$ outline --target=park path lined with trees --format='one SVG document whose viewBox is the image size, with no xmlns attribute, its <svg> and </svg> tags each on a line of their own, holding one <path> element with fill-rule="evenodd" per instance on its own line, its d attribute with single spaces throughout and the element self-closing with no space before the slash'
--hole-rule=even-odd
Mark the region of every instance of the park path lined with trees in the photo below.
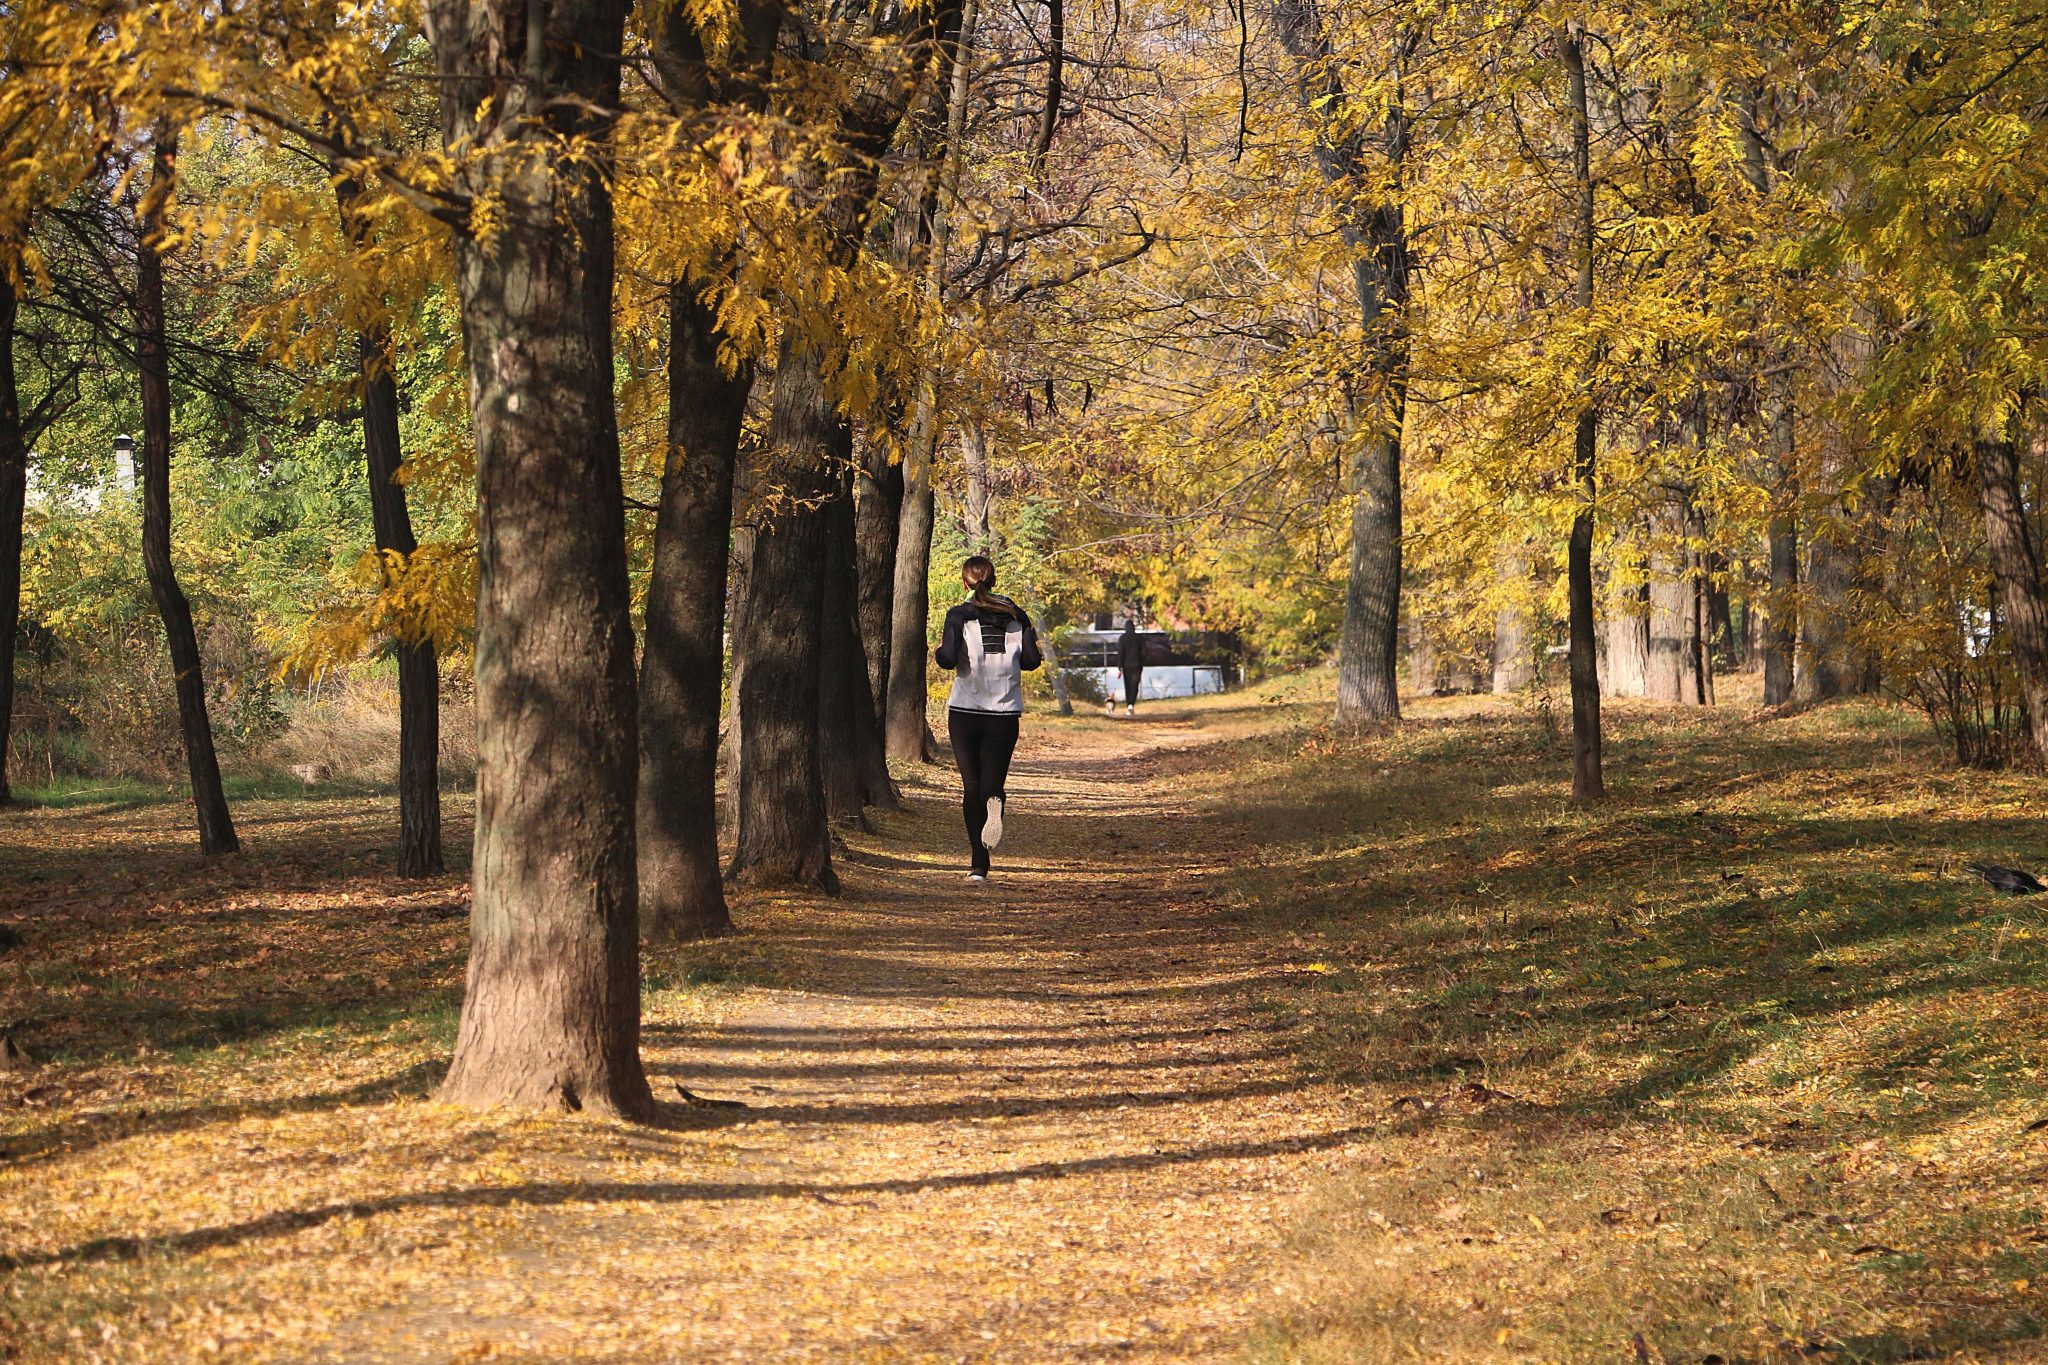
<svg viewBox="0 0 2048 1365">
<path fill-rule="evenodd" d="M 1016 829 L 995 884 L 970 893 L 952 862 L 956 813 L 934 789 L 840 859 L 848 885 L 842 904 L 780 899 L 747 907 L 782 985 L 721 992 L 693 1018 L 649 1017 L 643 1052 L 661 1114 L 651 1129 L 501 1116 L 479 1125 L 438 1106 L 363 1104 L 292 1119 L 214 1123 L 21 1170 L 61 1210 L 91 1206 L 141 1164 L 167 1173 L 205 1164 L 205 1217 L 165 1208 L 151 1226 L 94 1226 L 69 1213 L 0 1238 L 16 1262 L 103 1265 L 143 1250 L 143 1266 L 169 1272 L 158 1308 L 181 1307 L 179 1264 L 204 1271 L 228 1321 L 201 1314 L 155 1339 L 156 1360 L 224 1344 L 253 1358 L 387 1361 L 490 1359 L 1208 1359 L 1224 1354 L 1280 1305 L 1269 1265 L 1278 1232 L 1321 1174 L 1371 1127 L 1337 1091 L 1308 1082 L 1271 1023 L 1246 1012 L 1246 986 L 1286 968 L 1211 896 L 1233 853 L 1174 799 L 1174 770 L 1202 764 L 1172 727 L 1104 728 L 1032 742 L 1011 779 Z"/>
<path fill-rule="evenodd" d="M 1995 896 L 1961 865 L 2048 843 L 2024 774 L 1957 773 L 1908 717 L 1854 702 L 1763 723 L 1705 709 L 1614 707 L 1609 808 L 1568 806 L 1551 777 L 1570 743 L 1560 710 L 1412 696 L 1403 729 L 1361 739 L 1329 726 L 1330 675 L 1118 720 L 1033 717 L 995 883 L 973 894 L 958 878 L 956 804 L 936 774 L 906 783 L 906 808 L 843 836 L 841 897 L 738 891 L 748 934 L 647 952 L 641 1057 L 656 1102 L 647 1123 L 436 1104 L 455 1026 L 466 899 L 453 876 L 393 886 L 378 830 L 394 806 L 337 795 L 247 801 L 244 858 L 226 885 L 166 804 L 37 811 L 0 835 L 1 914 L 24 938 L 0 960 L 0 1002 L 56 1050 L 42 1067 L 0 1076 L 0 1330 L 19 1362 L 745 1360 L 1591 1360 L 2036 1359 L 2048 1298 L 2039 1210 L 2048 1174 L 2037 1044 L 2048 1019 L 2048 924 L 2034 903 Z"/>
</svg>

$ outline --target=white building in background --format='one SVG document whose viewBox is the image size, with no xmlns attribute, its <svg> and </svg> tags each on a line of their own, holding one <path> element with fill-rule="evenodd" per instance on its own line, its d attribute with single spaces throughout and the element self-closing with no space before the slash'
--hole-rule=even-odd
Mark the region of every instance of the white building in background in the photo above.
<svg viewBox="0 0 2048 1365">
<path fill-rule="evenodd" d="M 123 433 L 113 439 L 111 469 L 101 468 L 91 482 L 86 484 L 52 483 L 45 474 L 45 462 L 38 452 L 29 452 L 26 495 L 28 505 L 38 507 L 67 506 L 81 510 L 99 510 L 106 496 L 125 497 L 132 495 L 137 488 L 136 441 Z"/>
</svg>

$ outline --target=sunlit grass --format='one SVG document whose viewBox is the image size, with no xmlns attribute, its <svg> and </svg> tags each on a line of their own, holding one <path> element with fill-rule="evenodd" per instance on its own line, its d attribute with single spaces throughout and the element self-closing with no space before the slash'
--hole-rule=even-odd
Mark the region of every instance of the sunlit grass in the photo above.
<svg viewBox="0 0 2048 1365">
<path fill-rule="evenodd" d="M 1528 703 L 1450 698 L 1414 704 L 1408 724 L 1379 738 L 1347 739 L 1311 724 L 1245 741 L 1207 789 L 1210 808 L 1264 845 L 1229 887 L 1250 927 L 1286 939 L 1318 970 L 1289 973 L 1267 991 L 1266 1009 L 1293 1027 L 1305 1071 L 1355 1086 L 1390 1128 L 1374 1155 L 1332 1178 L 1293 1238 L 1309 1302 L 1262 1333 L 1254 1358 L 1279 1361 L 1490 1360 L 2036 1359 L 2048 1312 L 2039 1286 L 2048 1267 L 2048 1134 L 2031 1126 L 2048 1111 L 2041 1040 L 2048 1027 L 2048 912 L 1992 893 L 1961 869 L 1977 859 L 2041 867 L 2048 847 L 2033 774 L 1955 772 L 1912 716 L 1860 701 L 1762 724 L 1740 713 L 1610 707 L 1608 805 L 1586 811 L 1567 804 L 1564 740 Z"/>
</svg>

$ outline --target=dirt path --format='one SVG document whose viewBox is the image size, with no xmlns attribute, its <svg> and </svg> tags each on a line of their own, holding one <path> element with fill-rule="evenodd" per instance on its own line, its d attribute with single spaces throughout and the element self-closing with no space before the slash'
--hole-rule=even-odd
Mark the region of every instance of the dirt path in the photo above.
<svg viewBox="0 0 2048 1365">
<path fill-rule="evenodd" d="M 28 1121 L 0 1169 L 0 1240 L 20 1323 L 35 1335 L 21 1360 L 443 1362 L 468 1359 L 650 1361 L 1231 1360 L 1292 1292 L 1280 1248 L 1291 1213 L 1318 1175 L 1368 1136 L 1359 1104 L 1308 1082 L 1248 988 L 1288 950 L 1235 922 L 1221 879 L 1253 842 L 1188 794 L 1218 777 L 1217 712 L 1203 719 L 1031 724 L 1012 779 L 1011 833 L 990 886 L 969 886 L 951 773 L 930 771 L 904 810 L 841 850 L 842 899 L 754 896 L 735 907 L 748 932 L 683 959 L 763 984 L 652 992 L 643 1048 L 666 1114 L 661 1127 L 473 1113 L 425 1100 L 446 1045 L 408 1023 L 325 1054 L 316 1035 L 270 1043 L 252 1070 L 227 1063 L 108 1065 L 67 1079 L 64 1116 Z M 342 926 L 363 910 L 309 891 L 300 914 Z M 176 913 L 201 920 L 225 903 L 217 887 Z M 677 1086 L 745 1107 L 688 1105 Z M 261 900 L 302 893 L 262 883 L 246 893 Z M 441 907 L 421 932 L 459 932 Z"/>
<path fill-rule="evenodd" d="M 840 904 L 752 905 L 747 915 L 804 988 L 743 991 L 715 1027 L 652 1024 L 646 1043 L 655 1080 L 748 1105 L 704 1112 L 705 1128 L 646 1138 L 642 1176 L 584 1212 L 509 1209 L 501 1244 L 465 1277 L 339 1324 L 336 1359 L 438 1359 L 476 1348 L 642 1360 L 1209 1360 L 1230 1357 L 1285 1291 L 1266 1260 L 1305 1181 L 1361 1133 L 1338 1096 L 1304 1086 L 1265 1026 L 1242 1010 L 1243 978 L 1266 968 L 1209 906 L 1206 883 L 1228 860 L 1177 807 L 1159 753 L 1187 739 L 1168 728 L 1136 726 L 1062 748 L 1042 738 L 1022 753 L 1012 783 L 1012 839 L 987 890 L 963 884 L 953 810 L 936 787 L 844 856 L 849 892 Z"/>
</svg>

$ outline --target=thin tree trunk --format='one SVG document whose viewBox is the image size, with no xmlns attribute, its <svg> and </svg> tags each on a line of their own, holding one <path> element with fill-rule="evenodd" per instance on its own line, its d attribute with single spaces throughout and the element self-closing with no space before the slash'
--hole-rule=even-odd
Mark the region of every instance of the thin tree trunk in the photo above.
<svg viewBox="0 0 2048 1365">
<path fill-rule="evenodd" d="M 727 826 L 736 829 L 739 817 L 739 779 L 744 716 L 741 705 L 745 668 L 746 615 L 754 553 L 755 527 L 737 522 L 732 529 L 732 551 L 729 569 L 726 633 L 729 642 L 730 660 L 725 689 L 727 711 L 723 732 L 723 765 L 727 780 L 727 793 L 723 804 Z M 735 501 L 740 501 L 749 490 L 744 466 L 736 469 Z"/>
<path fill-rule="evenodd" d="M 1527 688 L 1536 678 L 1534 635 L 1531 623 L 1528 562 L 1525 542 L 1496 556 L 1496 581 L 1505 594 L 1497 607 L 1491 655 L 1492 670 L 1491 689 L 1495 694 L 1510 694 Z"/>
<path fill-rule="evenodd" d="M 16 640 L 19 624 L 28 444 L 20 407 L 13 356 L 18 306 L 17 294 L 4 262 L 0 262 L 0 805 L 12 803 L 9 766 L 15 687 Z"/>
<path fill-rule="evenodd" d="M 1041 174 L 1058 126 L 1064 89 L 1065 25 L 1064 0 L 1046 0 L 1048 15 L 1047 71 L 1044 103 L 1030 157 L 1030 170 L 1033 175 Z"/>
<path fill-rule="evenodd" d="M 929 758 L 927 708 L 929 588 L 929 555 L 935 519 L 935 503 L 931 477 L 932 445 L 937 435 L 935 414 L 923 424 L 913 424 L 911 449 L 906 454 L 904 488 L 893 580 L 890 661 L 886 682 L 886 741 L 888 755 L 906 763 Z"/>
<path fill-rule="evenodd" d="M 399 794 L 400 820 L 399 875 L 414 877 L 435 875 L 444 871 L 439 781 L 439 673 L 435 647 L 430 637 L 397 641 L 400 730 Z M 364 393 L 363 425 L 375 540 L 379 553 L 410 557 L 417 549 L 403 486 L 397 479 L 401 457 L 397 386 L 381 328 L 358 337 Z"/>
<path fill-rule="evenodd" d="M 784 491 L 789 502 L 756 528 L 744 623 L 737 845 L 731 871 L 734 878 L 765 886 L 812 886 L 836 894 L 819 749 L 819 680 L 826 542 L 824 505 L 833 487 L 821 457 L 836 419 L 822 373 L 823 358 L 814 344 L 792 329 L 785 340 L 776 370 L 769 442 L 769 481 Z"/>
<path fill-rule="evenodd" d="M 2016 443 L 2009 437 L 1979 438 L 1974 449 L 1978 488 L 1989 558 L 2020 687 L 2026 721 L 2037 759 L 2048 760 L 2048 607 L 2044 607 L 2038 555 L 2027 519 L 2027 503 L 2021 481 Z"/>
<path fill-rule="evenodd" d="M 399 876 L 435 876 L 444 870 L 438 762 L 440 682 L 436 649 L 430 636 L 396 640 L 400 726 L 398 783 L 400 812 Z M 403 485 L 398 479 L 402 457 L 397 380 L 391 362 L 387 329 L 377 324 L 358 335 L 359 373 L 362 385 L 364 447 L 375 544 L 380 556 L 410 557 L 418 550 Z M 360 195 L 360 185 L 335 165 L 337 205 L 345 235 L 358 244 L 363 239 L 359 220 L 352 210 Z M 380 565 L 388 584 L 391 564 Z"/>
<path fill-rule="evenodd" d="M 461 168 L 459 187 L 496 205 L 491 242 L 456 236 L 455 265 L 476 441 L 479 581 L 475 681 L 479 763 L 469 967 L 455 1055 L 441 1095 L 464 1105 L 581 1110 L 638 1118 L 654 1112 L 638 1053 L 640 995 L 635 844 L 637 721 L 613 359 L 614 219 L 607 177 L 597 158 L 560 159 L 546 153 L 554 136 L 582 136 L 602 155 L 605 130 L 589 113 L 618 106 L 625 5 L 618 0 L 562 0 L 540 8 L 510 0 L 434 0 L 428 15 L 440 76 L 443 133 L 449 142 L 485 150 Z"/>
<path fill-rule="evenodd" d="M 731 923 L 722 883 L 718 841 L 716 784 L 734 472 L 754 367 L 730 375 L 719 362 L 716 320 L 692 283 L 680 280 L 670 288 L 668 452 L 662 479 L 647 600 L 641 676 L 638 878 L 642 933 L 649 939 L 694 939 L 724 933 Z"/>
<path fill-rule="evenodd" d="M 861 808 L 898 809 L 901 800 L 888 771 L 880 710 L 872 684 L 862 617 L 862 559 L 851 424 L 841 417 L 829 453 L 834 464 L 842 470 L 833 506 L 829 510 L 830 556 L 825 571 L 839 580 L 836 588 L 826 592 L 826 633 L 838 636 L 837 651 L 844 661 L 839 667 L 820 668 L 821 724 L 830 710 L 844 717 L 843 737 L 834 741 L 831 727 L 824 728 L 828 755 L 836 745 L 849 755 L 858 820 Z M 840 694 L 835 702 L 828 694 Z"/>
<path fill-rule="evenodd" d="M 698 939 L 730 929 L 719 858 L 717 780 L 734 483 L 745 412 L 756 371 L 750 358 L 731 373 L 720 360 L 721 333 L 698 280 L 671 282 L 667 440 L 650 571 L 640 681 L 640 766 L 637 821 L 639 906 L 642 932 L 651 940 Z M 664 97 L 677 109 L 700 109 L 719 97 L 697 25 L 680 4 L 663 11 L 652 24 L 650 51 Z M 736 7 L 743 41 L 736 64 L 744 85 L 743 105 L 757 110 L 767 98 L 766 74 L 783 19 L 780 5 L 742 0 Z"/>
<path fill-rule="evenodd" d="M 1763 704 L 1769 707 L 1792 700 L 1798 635 L 1799 553 L 1797 522 L 1798 472 L 1795 459 L 1796 431 L 1793 378 L 1789 365 L 1789 346 L 1776 347 L 1776 372 L 1765 381 L 1764 396 L 1766 451 L 1778 484 L 1767 534 L 1770 585 L 1760 646 L 1763 664 Z M 1752 85 L 1736 119 L 1742 137 L 1745 176 L 1760 198 L 1771 193 L 1766 140 L 1760 124 L 1763 107 L 1762 87 Z"/>
<path fill-rule="evenodd" d="M 138 212 L 136 332 L 143 429 L 142 551 L 147 578 L 166 632 L 202 852 L 213 856 L 238 851 L 239 843 L 225 798 L 207 709 L 201 658 L 189 603 L 178 583 L 172 561 L 170 486 L 172 411 L 165 330 L 165 292 L 159 243 L 176 174 L 177 138 L 160 126 L 154 141 L 151 182 Z"/>
<path fill-rule="evenodd" d="M 864 826 L 861 772 L 861 722 L 851 681 L 856 670 L 864 687 L 866 674 L 856 624 L 856 531 L 850 471 L 840 462 L 850 444 L 846 420 L 839 418 L 830 445 L 831 458 L 838 468 L 824 514 L 820 636 L 815 690 L 820 739 L 819 762 L 828 820 Z"/>
<path fill-rule="evenodd" d="M 939 408 L 942 378 L 937 363 L 928 361 L 920 368 L 904 461 L 904 485 L 893 579 L 890 652 L 885 699 L 885 738 L 888 756 L 905 762 L 934 760 L 937 750 L 927 717 L 929 578 L 931 540 L 935 522 L 933 466 L 944 425 Z M 927 308 L 945 309 L 944 280 L 952 232 L 949 200 L 958 186 L 965 141 L 967 107 L 972 86 L 974 37 L 978 14 L 977 0 L 964 0 L 952 49 L 942 172 L 934 192 L 925 202 L 930 221 L 923 288 Z"/>
<path fill-rule="evenodd" d="M 1581 501 L 1573 521 L 1568 547 L 1569 652 L 1573 719 L 1573 800 L 1588 803 L 1604 799 L 1599 683 L 1592 578 L 1592 547 L 1599 415 L 1590 399 L 1577 416 L 1574 446 L 1574 474 L 1580 486 Z M 1572 114 L 1572 158 L 1576 195 L 1575 247 L 1579 258 L 1575 302 L 1582 311 L 1591 309 L 1593 300 L 1595 240 L 1594 191 L 1590 165 L 1590 117 L 1581 37 L 1575 26 L 1559 33 L 1559 46 L 1568 76 L 1568 100 Z"/>
<path fill-rule="evenodd" d="M 1396 34 L 1391 54 L 1396 86 L 1386 113 L 1381 148 L 1387 169 L 1368 164 L 1365 129 L 1341 122 L 1348 108 L 1331 40 L 1312 0 L 1274 0 L 1275 27 L 1294 64 L 1303 100 L 1322 122 L 1316 152 L 1326 183 L 1348 195 L 1340 226 L 1353 260 L 1354 285 L 1360 309 L 1368 384 L 1364 412 L 1352 412 L 1352 429 L 1365 428 L 1352 479 L 1351 553 L 1340 645 L 1336 719 L 1341 726 L 1360 727 L 1398 720 L 1399 611 L 1402 569 L 1402 511 L 1400 478 L 1409 346 L 1405 315 L 1409 294 L 1409 252 L 1400 188 L 1408 140 L 1408 122 L 1400 78 L 1413 35 L 1405 29 Z M 1350 204 L 1348 194 L 1390 174 L 1393 191 L 1371 205 Z"/>
<path fill-rule="evenodd" d="M 963 502 L 963 537 L 970 554 L 989 555 L 995 550 L 992 523 L 993 495 L 988 471 L 985 433 L 980 423 L 970 419 L 961 424 L 959 444 L 964 485 Z"/>
<path fill-rule="evenodd" d="M 892 621 L 895 567 L 905 485 L 903 463 L 890 460 L 887 443 L 871 440 L 856 476 L 855 512 L 858 567 L 857 599 L 861 641 L 868 668 L 870 694 L 876 704 L 878 733 L 883 722 L 880 708 L 887 695 L 892 646 Z"/>
</svg>

